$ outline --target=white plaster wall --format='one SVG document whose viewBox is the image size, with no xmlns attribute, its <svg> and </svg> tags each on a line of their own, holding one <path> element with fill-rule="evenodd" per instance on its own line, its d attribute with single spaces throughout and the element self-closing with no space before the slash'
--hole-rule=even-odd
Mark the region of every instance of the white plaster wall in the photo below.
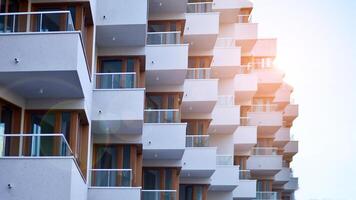
<svg viewBox="0 0 356 200">
<path fill-rule="evenodd" d="M 183 69 L 187 69 L 188 65 L 188 47 L 187 43 L 182 45 L 158 45 L 146 46 L 146 70 L 166 70 Z"/>
<path fill-rule="evenodd" d="M 231 200 L 233 199 L 232 192 L 218 191 L 208 191 L 207 199 L 210 200 Z"/>
<path fill-rule="evenodd" d="M 184 83 L 184 94 L 183 101 L 217 101 L 218 87 L 218 79 L 186 79 Z"/>
<path fill-rule="evenodd" d="M 135 187 L 131 187 L 133 188 L 89 188 L 88 195 L 88 200 L 115 200 L 119 199 L 128 200 L 140 200 L 141 192 L 141 188 Z"/>
<path fill-rule="evenodd" d="M 211 12 L 209 13 L 187 13 L 185 14 L 186 18 L 186 21 L 184 34 L 187 35 L 217 35 L 219 32 L 219 13 L 217 12 Z"/>
<path fill-rule="evenodd" d="M 231 134 L 211 134 L 209 137 L 209 146 L 213 147 L 217 147 L 217 155 L 233 155 L 234 153 L 233 135 Z"/>
</svg>

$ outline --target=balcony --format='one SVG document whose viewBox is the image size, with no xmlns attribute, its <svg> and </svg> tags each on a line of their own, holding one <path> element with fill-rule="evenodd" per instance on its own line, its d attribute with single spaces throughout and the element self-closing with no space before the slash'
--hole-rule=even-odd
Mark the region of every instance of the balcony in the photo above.
<svg viewBox="0 0 356 200">
<path fill-rule="evenodd" d="M 284 155 L 293 156 L 297 153 L 298 153 L 298 141 L 289 141 L 284 147 Z"/>
<path fill-rule="evenodd" d="M 287 167 L 283 167 L 281 171 L 280 171 L 274 176 L 273 185 L 279 185 L 283 184 L 282 185 L 288 182 L 289 181 L 292 174 L 291 171 L 291 169 Z"/>
<path fill-rule="evenodd" d="M 256 196 L 256 200 L 278 200 L 278 194 L 277 192 L 263 191 L 257 191 Z"/>
<path fill-rule="evenodd" d="M 213 52 L 213 56 L 214 56 L 211 64 L 212 72 L 215 78 L 216 77 L 232 77 L 240 71 L 241 60 L 241 48 L 234 45 L 234 40 L 232 41 L 228 38 L 218 38 L 215 44 L 215 46 Z"/>
<path fill-rule="evenodd" d="M 0 184 L 16 188 L 13 190 L 3 190 L 0 194 L 0 199 L 27 199 L 31 198 L 41 200 L 51 199 L 56 200 L 66 199 L 73 200 L 85 200 L 87 189 L 86 182 L 83 176 L 76 160 L 63 134 L 11 134 L 0 136 L 0 171 L 1 175 Z M 46 192 L 43 192 L 43 188 L 46 188 Z"/>
<path fill-rule="evenodd" d="M 96 40 L 98 47 L 116 47 L 139 46 L 144 46 L 145 44 L 147 25 L 147 20 L 148 0 L 133 0 L 129 1 L 121 0 L 108 0 L 104 3 L 97 3 L 96 16 L 96 22 L 97 27 Z"/>
<path fill-rule="evenodd" d="M 261 136 L 274 137 L 275 133 L 283 126 L 282 112 L 276 111 L 274 110 L 277 108 L 275 105 L 269 104 L 265 104 L 267 105 L 252 105 L 251 108 L 250 112 L 247 113 L 247 117 L 249 118 L 249 125 L 257 126 L 258 135 Z"/>
<path fill-rule="evenodd" d="M 209 190 L 214 191 L 232 191 L 238 186 L 239 182 L 239 166 L 229 165 L 220 165 L 216 167 L 216 170 L 212 176 L 210 185 Z"/>
<path fill-rule="evenodd" d="M 180 44 L 180 39 L 172 39 L 178 36 L 172 36 L 170 40 L 168 36 L 163 36 L 164 34 L 169 35 L 176 34 L 176 32 L 172 32 L 158 33 L 148 33 L 148 45 L 146 47 L 146 83 L 153 86 L 160 85 L 183 85 L 186 74 L 188 63 L 188 44 Z M 171 74 L 175 74 L 175 76 L 171 76 Z M 178 35 L 180 37 L 180 31 Z"/>
<path fill-rule="evenodd" d="M 277 155 L 277 148 L 259 147 L 257 147 L 252 149 L 251 155 L 247 160 L 246 165 L 248 170 L 251 170 L 251 174 L 255 176 L 273 176 L 277 174 L 282 168 L 282 157 L 281 155 Z"/>
<path fill-rule="evenodd" d="M 167 14 L 174 14 L 176 15 L 185 13 L 187 8 L 187 4 L 188 0 L 183 0 L 179 1 L 175 0 L 151 0 L 153 1 L 149 1 L 149 16 Z"/>
<path fill-rule="evenodd" d="M 177 197 L 177 191 L 175 190 L 142 190 L 142 200 L 178 200 Z"/>
<path fill-rule="evenodd" d="M 209 135 L 186 135 L 186 147 L 208 147 L 209 145 Z"/>
<path fill-rule="evenodd" d="M 109 187 L 103 188 L 93 187 L 89 187 L 88 192 L 88 200 L 115 200 L 118 198 L 116 197 L 121 197 L 125 199 L 136 200 L 141 200 L 141 188 L 139 187 L 127 187 L 117 188 Z"/>
<path fill-rule="evenodd" d="M 260 68 L 256 66 L 256 64 L 251 65 L 255 65 L 254 69 L 252 73 L 257 76 L 258 80 L 258 90 L 257 94 L 261 96 L 263 95 L 270 96 L 274 96 L 277 90 L 279 89 L 283 82 L 284 74 L 282 71 L 275 68 Z M 255 67 L 259 68 L 257 70 Z M 257 64 L 259 66 L 261 64 Z"/>
<path fill-rule="evenodd" d="M 253 97 L 256 93 L 258 88 L 257 81 L 257 76 L 250 74 L 237 74 L 234 79 L 234 83 L 235 93 L 236 103 L 240 105 L 250 105 Z"/>
<path fill-rule="evenodd" d="M 214 0 L 213 9 L 214 11 L 219 12 L 220 12 L 220 22 L 223 23 L 232 23 L 236 21 L 236 17 L 239 13 L 241 8 L 251 8 L 252 10 L 253 4 L 248 0 Z"/>
<path fill-rule="evenodd" d="M 275 39 L 253 39 L 249 40 L 237 40 L 237 46 L 240 46 L 242 50 L 242 56 L 246 56 L 263 57 L 276 57 L 277 49 L 277 40 Z"/>
<path fill-rule="evenodd" d="M 286 191 L 291 191 L 289 192 L 295 191 L 299 189 L 298 180 L 299 179 L 295 177 L 291 177 L 287 183 L 283 186 L 283 189 Z"/>
<path fill-rule="evenodd" d="M 257 144 L 257 127 L 255 126 L 239 126 L 235 132 L 234 133 L 234 138 L 235 154 L 238 155 L 249 155 L 251 148 Z"/>
<path fill-rule="evenodd" d="M 184 42 L 190 44 L 190 49 L 194 50 L 209 50 L 213 48 L 215 44 L 219 30 L 219 12 L 206 12 L 204 13 L 185 13 L 186 21 L 184 35 Z"/>
<path fill-rule="evenodd" d="M 102 73 L 100 74 L 96 74 L 95 78 L 96 82 L 94 92 L 93 90 L 92 111 L 92 132 L 95 134 L 141 134 L 143 125 L 144 97 L 145 90 L 141 88 L 135 88 L 136 82 L 135 73 Z"/>
<path fill-rule="evenodd" d="M 220 24 L 220 26 L 219 37 L 224 38 L 229 38 L 233 41 L 233 45 L 242 47 L 251 46 L 256 42 L 257 38 L 258 28 L 258 24 L 256 23 L 251 23 L 250 20 L 250 15 L 238 15 L 238 23 L 224 24 Z"/>
<path fill-rule="evenodd" d="M 186 129 L 187 123 L 145 123 L 143 127 L 143 134 L 142 138 L 143 150 L 143 158 L 151 160 L 162 160 L 171 159 L 180 160 L 183 155 L 186 143 Z"/>
<path fill-rule="evenodd" d="M 299 111 L 298 113 L 299 109 L 299 106 L 296 104 L 290 104 L 286 106 L 283 113 L 283 119 L 288 122 L 292 122 L 298 117 Z"/>
<path fill-rule="evenodd" d="M 280 109 L 283 109 L 291 102 L 291 98 L 290 97 L 293 90 L 293 88 L 287 84 L 286 83 L 282 83 L 282 84 L 278 90 L 276 91 L 274 96 L 273 103 L 274 103 L 278 104 Z"/>
<path fill-rule="evenodd" d="M 273 142 L 274 146 L 281 148 L 283 148 L 290 140 L 290 128 L 282 127 L 275 133 L 275 137 Z"/>
<path fill-rule="evenodd" d="M 250 175 L 250 171 L 248 170 L 240 170 L 239 173 L 239 180 L 238 187 L 234 189 L 233 194 L 233 199 L 252 199 L 256 198 L 256 189 L 257 183 L 256 185 L 256 180 L 250 180 L 251 176 Z"/>
<path fill-rule="evenodd" d="M 186 148 L 182 159 L 182 163 L 183 163 L 181 172 L 180 177 L 191 178 L 210 178 L 213 174 L 215 172 L 216 166 L 216 147 L 196 147 L 198 148 L 192 147 L 194 148 Z"/>
<path fill-rule="evenodd" d="M 50 12 L 31 12 L 10 14 L 8 13 L 0 13 L 0 17 L 6 17 L 14 23 L 0 31 L 0 46 L 1 50 L 0 63 L 0 84 L 6 88 L 10 88 L 15 93 L 27 99 L 50 98 L 56 99 L 65 98 L 82 98 L 89 95 L 90 89 L 90 77 L 88 71 L 89 67 L 87 63 L 86 56 L 80 32 L 74 30 L 72 19 L 69 11 L 54 11 Z M 58 24 L 48 22 L 50 18 L 60 19 L 64 19 L 63 23 Z"/>
<path fill-rule="evenodd" d="M 237 128 L 240 123 L 240 106 L 236 106 L 233 104 L 225 104 L 227 103 L 231 103 L 231 98 L 234 99 L 234 97 L 232 96 L 226 95 L 224 96 L 219 96 L 217 105 L 214 108 L 212 112 L 212 120 L 209 127 L 208 132 L 214 134 L 216 133 L 221 134 L 230 134 L 234 132 Z"/>
<path fill-rule="evenodd" d="M 206 79 L 210 77 L 208 77 L 209 69 L 207 68 L 203 68 L 199 69 L 189 69 L 187 75 L 188 79 L 185 80 L 184 85 L 184 94 L 181 109 L 182 107 L 182 112 L 189 113 L 211 113 L 217 101 L 218 95 L 218 79 Z"/>
<path fill-rule="evenodd" d="M 91 178 L 90 182 L 90 186 L 93 187 L 103 188 L 114 187 L 131 187 L 132 185 L 132 170 L 130 169 L 90 169 L 90 178 Z"/>
</svg>

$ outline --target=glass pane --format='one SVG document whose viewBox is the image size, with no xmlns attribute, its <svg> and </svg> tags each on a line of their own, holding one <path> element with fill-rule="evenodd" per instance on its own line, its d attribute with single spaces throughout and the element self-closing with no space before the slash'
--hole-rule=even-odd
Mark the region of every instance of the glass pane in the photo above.
<svg viewBox="0 0 356 200">
<path fill-rule="evenodd" d="M 144 170 L 144 184 L 143 186 L 145 190 L 155 190 L 160 189 L 160 171 L 158 170 Z"/>
<path fill-rule="evenodd" d="M 163 107 L 163 98 L 164 97 L 160 96 L 147 95 L 147 108 L 150 109 L 162 109 Z"/>
<path fill-rule="evenodd" d="M 123 72 L 122 69 L 122 61 L 120 60 L 104 60 L 106 61 L 102 61 L 101 72 L 99 73 L 112 73 Z"/>
<path fill-rule="evenodd" d="M 194 193 L 196 194 L 195 199 L 198 200 L 203 200 L 203 193 L 202 195 L 203 191 L 203 187 L 201 186 L 196 186 L 195 189 L 196 192 Z"/>
<path fill-rule="evenodd" d="M 97 152 L 97 156 L 96 167 L 99 169 L 116 169 L 117 167 L 117 148 L 115 147 L 99 147 Z"/>
<path fill-rule="evenodd" d="M 171 190 L 173 189 L 172 184 L 172 169 L 168 169 L 170 168 L 166 169 L 165 170 L 165 190 Z"/>
</svg>

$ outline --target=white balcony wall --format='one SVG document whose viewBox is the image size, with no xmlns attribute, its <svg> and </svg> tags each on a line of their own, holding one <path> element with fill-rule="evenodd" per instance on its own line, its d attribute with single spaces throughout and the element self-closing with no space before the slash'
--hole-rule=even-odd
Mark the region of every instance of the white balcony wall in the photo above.
<svg viewBox="0 0 356 200">
<path fill-rule="evenodd" d="M 298 178 L 294 177 L 292 177 L 283 187 L 284 190 L 290 191 L 294 191 L 298 189 L 299 188 L 298 183 Z"/>
<path fill-rule="evenodd" d="M 279 147 L 284 147 L 284 145 L 286 145 L 290 139 L 290 128 L 282 127 L 275 133 L 274 144 Z"/>
<path fill-rule="evenodd" d="M 282 121 L 283 121 L 281 112 L 248 112 L 247 115 L 248 118 L 249 116 L 249 124 L 255 126 L 282 126 Z"/>
<path fill-rule="evenodd" d="M 258 24 L 256 23 L 235 23 L 234 26 L 234 38 L 237 40 L 253 40 L 257 39 L 258 28 Z"/>
<path fill-rule="evenodd" d="M 248 155 L 251 148 L 257 144 L 257 127 L 255 126 L 239 126 L 234 133 L 233 138 L 234 143 L 235 147 L 235 154 L 238 155 Z"/>
<path fill-rule="evenodd" d="M 129 187 L 125 188 L 89 188 L 88 193 L 88 200 L 117 200 L 118 197 L 129 200 L 141 200 L 141 188 L 137 187 Z"/>
<path fill-rule="evenodd" d="M 214 172 L 216 168 L 216 151 L 217 151 L 216 147 L 199 147 L 195 148 L 186 148 L 182 159 L 182 166 L 181 177 L 211 177 L 211 176 Z"/>
<path fill-rule="evenodd" d="M 275 96 L 273 100 L 274 103 L 286 104 L 290 102 L 290 97 L 293 90 L 294 89 L 287 84 L 283 83 L 280 88 L 276 91 Z"/>
<path fill-rule="evenodd" d="M 299 106 L 296 104 L 290 104 L 286 106 L 283 113 L 283 117 L 289 119 L 294 119 L 298 116 L 299 112 Z"/>
<path fill-rule="evenodd" d="M 209 190 L 218 191 L 232 191 L 238 186 L 239 182 L 239 166 L 217 166 L 216 170 L 212 176 L 211 179 L 211 183 L 209 189 Z"/>
<path fill-rule="evenodd" d="M 240 180 L 239 183 L 238 187 L 234 189 L 233 194 L 233 198 L 236 199 L 252 199 L 256 198 L 256 194 L 257 186 L 256 180 Z"/>
<path fill-rule="evenodd" d="M 291 173 L 291 169 L 286 167 L 283 167 L 282 170 L 277 173 L 274 177 L 274 183 L 277 184 L 275 183 L 279 184 L 288 182 L 290 179 Z"/>
<path fill-rule="evenodd" d="M 291 154 L 293 155 L 297 153 L 298 151 L 298 141 L 289 141 L 284 148 L 284 154 Z"/>
<path fill-rule="evenodd" d="M 251 104 L 252 98 L 256 93 L 258 89 L 258 84 L 257 86 L 258 81 L 257 76 L 252 74 L 237 74 L 234 79 L 235 96 L 236 100 L 239 105 L 246 105 Z"/>
<path fill-rule="evenodd" d="M 258 39 L 253 47 L 253 48 L 250 53 L 254 56 L 257 57 L 275 57 L 277 52 L 277 40 L 275 39 Z"/>
<path fill-rule="evenodd" d="M 182 85 L 184 81 L 186 75 L 186 71 L 188 66 L 188 45 L 184 44 L 182 45 L 151 45 L 146 47 L 146 83 L 149 85 Z M 174 76 L 171 75 L 174 74 Z"/>
<path fill-rule="evenodd" d="M 186 19 L 185 30 L 184 34 L 187 36 L 192 35 L 217 35 L 219 32 L 219 13 L 213 12 L 209 12 L 211 13 L 186 13 Z"/>
<path fill-rule="evenodd" d="M 209 190 L 207 194 L 207 200 L 231 200 L 232 198 L 232 192 L 228 191 L 215 191 Z"/>
<path fill-rule="evenodd" d="M 118 134 L 122 133 L 127 134 L 140 134 L 142 131 L 143 120 L 144 100 L 144 89 L 136 88 L 138 89 L 106 90 L 94 90 L 93 94 L 92 117 L 93 125 L 92 129 L 93 133 L 102 134 Z M 106 130 L 109 128 L 111 130 Z"/>
<path fill-rule="evenodd" d="M 11 84 L 12 91 L 26 98 L 77 98 L 90 97 L 91 87 L 84 51 L 79 32 L 70 32 L 66 33 L 55 33 L 11 34 L 0 36 L 0 48 L 6 50 L 1 53 L 0 58 L 0 84 L 8 88 Z M 18 63 L 14 62 L 17 58 Z"/>
<path fill-rule="evenodd" d="M 224 79 L 219 79 L 218 86 L 218 94 L 221 95 L 234 95 L 235 90 L 234 87 L 234 78 L 222 78 Z"/>
<path fill-rule="evenodd" d="M 232 106 L 216 105 L 213 110 L 212 113 L 212 120 L 209 127 L 209 133 L 211 133 L 230 134 L 234 132 L 240 123 L 240 106 Z"/>
<path fill-rule="evenodd" d="M 13 200 L 24 200 L 28 199 L 45 200 L 51 199 L 52 200 L 61 200 L 65 199 L 70 200 L 87 200 L 87 186 L 82 177 L 77 166 L 72 158 L 1 158 L 0 161 L 0 175 L 1 173 L 0 184 L 4 186 L 0 188 L 0 199 Z M 7 184 L 12 184 L 13 189 L 8 189 Z"/>
<path fill-rule="evenodd" d="M 217 101 L 218 95 L 218 79 L 186 79 L 184 83 L 184 94 L 182 104 L 182 111 L 185 112 L 193 112 L 197 113 L 202 112 L 208 113 L 212 112 L 213 109 Z"/>
<path fill-rule="evenodd" d="M 217 147 L 217 155 L 233 155 L 234 151 L 233 136 L 232 134 L 211 134 L 209 137 L 209 146 L 213 147 Z"/>
<path fill-rule="evenodd" d="M 213 9 L 234 9 L 245 8 L 252 7 L 253 5 L 251 1 L 247 0 L 214 0 L 213 7 Z"/>
<path fill-rule="evenodd" d="M 275 69 L 263 69 L 261 70 L 257 70 L 253 72 L 258 78 L 258 83 L 261 84 L 277 84 L 281 85 L 283 81 L 284 75 L 284 74 L 281 70 Z"/>
<path fill-rule="evenodd" d="M 143 134 L 142 138 L 143 150 L 143 155 L 144 159 L 181 159 L 183 155 L 186 143 L 186 131 L 187 123 L 155 123 L 149 124 L 151 123 L 145 123 L 143 127 Z"/>
<path fill-rule="evenodd" d="M 247 160 L 246 164 L 246 168 L 251 171 L 252 174 L 258 175 L 273 176 L 279 172 L 282 168 L 282 156 L 280 155 L 251 155 Z"/>
<path fill-rule="evenodd" d="M 212 67 L 214 77 L 233 77 L 238 71 L 241 64 L 240 56 L 241 52 L 241 48 L 239 47 L 215 47 L 213 51 L 214 56 L 211 65 L 211 69 Z"/>
</svg>

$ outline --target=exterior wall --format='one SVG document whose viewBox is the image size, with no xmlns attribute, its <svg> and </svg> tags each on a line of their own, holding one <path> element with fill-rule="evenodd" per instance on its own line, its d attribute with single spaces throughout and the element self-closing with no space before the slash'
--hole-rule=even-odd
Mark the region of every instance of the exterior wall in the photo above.
<svg viewBox="0 0 356 200">
<path fill-rule="evenodd" d="M 140 200 L 141 198 L 141 188 L 137 188 L 133 187 L 134 188 L 89 188 L 88 193 L 88 200 L 115 200 L 119 197 L 123 199 L 132 200 Z"/>
</svg>

